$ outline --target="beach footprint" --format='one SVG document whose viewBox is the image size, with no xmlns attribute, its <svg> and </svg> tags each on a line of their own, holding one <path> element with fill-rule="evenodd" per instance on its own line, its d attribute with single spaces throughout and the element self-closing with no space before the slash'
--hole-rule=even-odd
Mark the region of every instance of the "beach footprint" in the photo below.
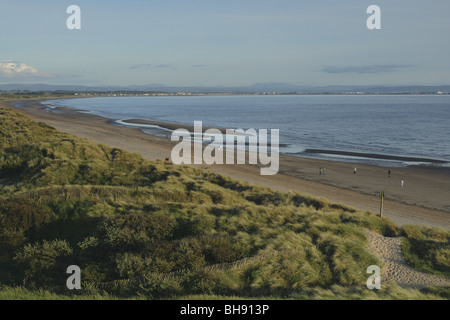
<svg viewBox="0 0 450 320">
<path fill-rule="evenodd" d="M 402 241 L 401 237 L 385 237 L 375 232 L 365 229 L 371 252 L 382 262 L 383 266 L 381 277 L 382 284 L 383 283 L 395 282 L 402 287 L 419 288 L 430 286 L 450 286 L 450 279 L 430 274 L 416 270 L 408 266 L 402 255 L 401 246 Z"/>
</svg>

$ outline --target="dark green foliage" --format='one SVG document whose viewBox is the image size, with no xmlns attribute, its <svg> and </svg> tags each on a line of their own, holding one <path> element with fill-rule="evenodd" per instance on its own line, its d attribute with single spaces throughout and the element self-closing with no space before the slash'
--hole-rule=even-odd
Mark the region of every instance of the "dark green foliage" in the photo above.
<svg viewBox="0 0 450 320">
<path fill-rule="evenodd" d="M 27 241 L 34 241 L 36 234 L 41 226 L 46 223 L 50 222 L 52 215 L 50 211 L 40 206 L 35 202 L 28 198 L 18 196 L 14 196 L 10 198 L 0 198 L 0 247 L 16 247 L 21 245 Z"/>
<path fill-rule="evenodd" d="M 327 207 L 327 203 L 316 198 L 305 196 L 298 194 L 292 194 L 290 198 L 290 201 L 296 206 L 302 206 L 300 205 L 310 206 L 314 207 L 317 210 L 323 209 L 323 208 Z"/>
<path fill-rule="evenodd" d="M 258 205 L 272 205 L 277 206 L 281 204 L 282 204 L 285 199 L 284 195 L 280 193 L 274 192 L 270 192 L 272 193 L 250 193 L 245 196 L 246 200 L 250 201 Z"/>
<path fill-rule="evenodd" d="M 121 297 L 140 295 L 156 299 L 198 294 L 219 294 L 251 297 L 266 296 L 287 296 L 307 290 L 327 290 L 336 286 L 357 286 L 365 282 L 367 266 L 378 263 L 367 251 L 363 227 L 387 235 L 397 235 L 399 231 L 388 219 L 381 220 L 373 214 L 360 212 L 342 205 L 294 193 L 281 193 L 259 186 L 254 186 L 221 175 L 159 161 L 146 161 L 140 156 L 58 132 L 49 126 L 33 122 L 21 114 L 7 109 L 0 110 L 0 283 L 29 286 L 52 291 L 64 290 L 67 266 L 74 264 L 81 268 L 83 292 L 115 294 Z M 403 228 L 408 240 L 404 247 L 411 261 L 417 260 L 422 267 L 430 260 L 429 269 L 444 273 L 448 272 L 448 233 Z"/>
<path fill-rule="evenodd" d="M 129 250 L 133 251 L 141 249 L 147 244 L 156 241 L 162 240 L 171 236 L 176 226 L 176 222 L 174 218 L 156 214 L 131 213 L 117 216 L 106 220 L 99 228 L 99 239 L 108 249 L 120 252 Z"/>
<path fill-rule="evenodd" d="M 184 214 L 183 214 L 177 219 L 179 226 L 176 232 L 177 236 L 195 236 L 205 234 L 211 231 L 215 228 L 216 224 L 216 218 L 212 215 L 202 212 L 200 213 L 195 210 L 189 210 Z"/>
<path fill-rule="evenodd" d="M 4 155 L 0 159 L 1 163 L 0 172 L 0 178 L 5 178 L 13 183 L 18 181 L 25 176 L 31 176 L 46 166 L 45 155 L 44 157 L 45 152 L 36 145 L 19 145 L 4 150 Z"/>
<path fill-rule="evenodd" d="M 210 294 L 214 293 L 216 284 L 219 280 L 219 274 L 208 270 L 204 268 L 199 267 L 188 271 L 185 273 L 181 279 L 181 284 L 185 291 L 194 294 Z"/>
<path fill-rule="evenodd" d="M 224 200 L 224 196 L 222 192 L 217 190 L 210 190 L 205 192 L 210 196 L 213 203 L 215 204 L 219 204 L 223 202 Z"/>
<path fill-rule="evenodd" d="M 442 299 L 450 300 L 450 287 L 425 287 L 427 288 L 423 288 L 421 291 L 426 294 L 432 294 L 441 298 Z"/>
<path fill-rule="evenodd" d="M 445 275 L 449 277 L 450 275 L 450 231 L 439 229 L 408 225 L 403 227 L 402 234 L 405 237 L 402 243 L 402 251 L 406 260 L 411 266 L 430 273 Z"/>
<path fill-rule="evenodd" d="M 179 295 L 183 293 L 183 286 L 179 278 L 172 277 L 168 277 L 160 274 L 150 273 L 144 277 L 139 287 L 139 293 L 147 295 L 151 298 L 166 297 L 170 297 Z"/>
<path fill-rule="evenodd" d="M 184 269 L 193 269 L 201 267 L 205 265 L 205 260 L 200 242 L 194 238 L 186 238 L 176 242 L 175 251 L 172 256 L 172 258 L 175 263 L 175 270 Z"/>
<path fill-rule="evenodd" d="M 214 235 L 201 238 L 202 245 L 206 260 L 210 263 L 216 264 L 221 263 L 230 262 L 242 259 L 247 256 L 248 256 L 250 252 L 250 248 L 241 242 L 234 241 L 230 236 L 224 235 Z"/>
<path fill-rule="evenodd" d="M 243 192 L 252 188 L 251 186 L 250 186 L 246 183 L 239 181 L 233 179 L 228 177 L 208 172 L 209 173 L 203 173 L 203 179 L 219 186 L 223 188 L 232 190 L 234 191 Z"/>
<path fill-rule="evenodd" d="M 47 286 L 53 283 L 57 283 L 65 277 L 65 272 L 68 266 L 71 265 L 69 257 L 70 257 L 73 251 L 67 242 L 63 240 L 56 240 L 49 242 L 44 240 L 42 243 L 26 244 L 22 249 L 18 250 L 14 259 L 20 267 L 24 269 L 25 278 L 24 279 L 24 284 L 34 286 Z"/>
</svg>

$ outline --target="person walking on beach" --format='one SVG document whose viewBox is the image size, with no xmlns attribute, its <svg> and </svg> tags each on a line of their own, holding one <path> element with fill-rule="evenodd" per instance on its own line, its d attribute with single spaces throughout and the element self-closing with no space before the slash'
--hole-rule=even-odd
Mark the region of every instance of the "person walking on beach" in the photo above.
<svg viewBox="0 0 450 320">
<path fill-rule="evenodd" d="M 357 170 L 356 166 L 353 171 L 354 174 L 356 174 Z"/>
<path fill-rule="evenodd" d="M 323 170 L 321 166 L 319 170 L 319 175 L 322 175 L 323 174 Z"/>
<path fill-rule="evenodd" d="M 405 186 L 404 185 L 404 180 L 401 180 L 401 187 Z"/>
<path fill-rule="evenodd" d="M 388 176 L 390 179 L 391 175 L 391 170 L 388 170 Z"/>
</svg>

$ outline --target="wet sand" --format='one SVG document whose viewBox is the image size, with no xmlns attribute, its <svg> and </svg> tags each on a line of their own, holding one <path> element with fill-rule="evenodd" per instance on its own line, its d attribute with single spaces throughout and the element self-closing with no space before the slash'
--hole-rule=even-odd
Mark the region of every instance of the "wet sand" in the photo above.
<svg viewBox="0 0 450 320">
<path fill-rule="evenodd" d="M 318 197 L 322 197 L 337 203 L 342 203 L 365 211 L 380 212 L 380 192 L 385 192 L 384 215 L 400 226 L 406 224 L 414 224 L 439 227 L 450 229 L 450 168 L 433 166 L 427 167 L 388 168 L 369 165 L 303 158 L 281 155 L 279 173 L 272 176 L 261 176 L 258 165 L 198 165 L 206 170 L 227 175 L 237 179 L 259 184 L 281 191 L 296 191 Z M 148 135 L 138 129 L 115 125 L 108 119 L 96 116 L 65 110 L 56 113 L 45 111 L 39 101 L 30 100 L 15 109 L 26 114 L 35 121 L 43 122 L 54 127 L 58 130 L 140 154 L 149 160 L 170 158 L 172 148 L 176 143 L 164 138 Z M 169 128 L 181 128 L 181 125 L 145 121 L 141 123 L 157 125 Z M 319 175 L 319 168 L 325 168 L 325 175 Z M 355 166 L 357 167 L 357 174 L 352 173 Z M 8 105 L 13 107 L 17 100 Z M 7 102 L 0 102 L 0 106 L 7 104 Z M 391 177 L 386 173 L 391 170 Z M 401 180 L 405 181 L 402 188 Z"/>
</svg>

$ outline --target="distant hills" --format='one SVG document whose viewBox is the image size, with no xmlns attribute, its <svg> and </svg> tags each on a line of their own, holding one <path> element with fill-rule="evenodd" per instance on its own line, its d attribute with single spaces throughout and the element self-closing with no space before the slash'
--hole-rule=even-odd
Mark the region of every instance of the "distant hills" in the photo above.
<svg viewBox="0 0 450 320">
<path fill-rule="evenodd" d="M 248 86 L 169 86 L 162 84 L 134 85 L 128 86 L 92 86 L 70 85 L 34 84 L 0 84 L 0 91 L 24 91 L 67 92 L 100 92 L 123 91 L 154 92 L 191 92 L 196 93 L 200 92 L 211 93 L 215 92 L 228 93 L 259 93 L 263 92 L 292 93 L 353 93 L 357 92 L 366 93 L 436 93 L 441 92 L 446 93 L 450 93 L 450 85 L 434 86 L 346 86 L 342 85 L 330 86 L 303 86 L 286 83 L 258 83 Z"/>
</svg>

